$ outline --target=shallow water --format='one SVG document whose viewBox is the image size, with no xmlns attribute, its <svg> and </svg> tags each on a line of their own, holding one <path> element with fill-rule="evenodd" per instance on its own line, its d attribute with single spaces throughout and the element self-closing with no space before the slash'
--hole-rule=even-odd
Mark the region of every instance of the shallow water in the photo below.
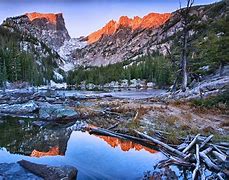
<svg viewBox="0 0 229 180">
<path fill-rule="evenodd" d="M 33 126 L 30 120 L 24 119 L 25 123 L 23 124 L 18 124 L 18 119 L 14 118 L 5 118 L 0 127 L 6 131 L 0 131 L 0 137 L 5 133 L 4 138 L 0 138 L 0 163 L 7 162 L 7 163 L 14 162 L 23 159 L 38 163 L 53 165 L 70 165 L 74 166 L 79 170 L 78 179 L 139 179 L 144 176 L 144 172 L 152 170 L 154 165 L 155 165 L 161 160 L 165 159 L 165 156 L 161 153 L 130 141 L 127 141 L 111 137 L 91 135 L 87 132 L 75 131 L 69 133 L 65 128 L 56 127 L 38 128 Z M 13 131 L 8 131 L 9 126 L 12 126 Z M 4 140 L 6 136 L 13 137 Z"/>
<path fill-rule="evenodd" d="M 122 89 L 124 90 L 120 91 L 117 89 L 108 89 L 105 91 L 86 91 L 74 90 L 70 90 L 64 91 L 66 90 L 60 90 L 56 91 L 58 95 L 72 96 L 72 95 L 79 96 L 93 97 L 94 96 L 98 97 L 111 96 L 116 98 L 133 99 L 144 99 L 153 97 L 158 96 L 165 93 L 166 92 L 165 90 L 155 89 L 132 89 L 128 90 Z"/>
</svg>

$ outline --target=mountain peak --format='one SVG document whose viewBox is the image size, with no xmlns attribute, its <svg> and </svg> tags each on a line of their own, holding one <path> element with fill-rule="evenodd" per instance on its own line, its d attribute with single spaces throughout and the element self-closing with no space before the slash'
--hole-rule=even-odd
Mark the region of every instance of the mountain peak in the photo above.
<svg viewBox="0 0 229 180">
<path fill-rule="evenodd" d="M 171 16 L 171 14 L 169 13 L 160 14 L 158 13 L 150 13 L 142 18 L 137 16 L 133 17 L 135 18 L 130 18 L 127 16 L 121 16 L 117 22 L 113 20 L 112 20 L 108 23 L 101 29 L 91 34 L 87 37 L 88 39 L 88 43 L 93 43 L 99 40 L 102 36 L 107 35 L 113 35 L 117 30 L 118 29 L 122 27 L 123 28 L 129 28 L 134 31 L 134 30 L 141 29 L 157 28 L 158 27 L 165 23 Z"/>
<path fill-rule="evenodd" d="M 36 19 L 40 19 L 44 18 L 48 20 L 50 23 L 55 24 L 57 23 L 57 19 L 60 17 L 63 17 L 62 13 L 55 14 L 53 13 L 41 13 L 34 12 L 30 13 L 26 13 L 25 15 L 28 17 L 30 21 L 32 21 Z"/>
</svg>

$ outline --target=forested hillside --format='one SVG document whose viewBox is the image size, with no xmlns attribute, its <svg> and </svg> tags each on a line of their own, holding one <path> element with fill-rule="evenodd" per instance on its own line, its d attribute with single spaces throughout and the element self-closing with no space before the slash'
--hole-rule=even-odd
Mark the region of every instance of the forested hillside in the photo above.
<svg viewBox="0 0 229 180">
<path fill-rule="evenodd" d="M 1 85 L 6 81 L 13 82 L 17 81 L 24 82 L 28 82 L 34 85 L 47 84 L 51 79 L 58 80 L 58 79 L 53 72 L 58 70 L 57 60 L 60 56 L 54 52 L 48 47 L 44 43 L 40 42 L 35 38 L 26 34 L 22 34 L 15 29 L 4 26 L 0 26 L 0 81 Z"/>
<path fill-rule="evenodd" d="M 75 71 L 69 72 L 68 81 L 69 84 L 79 84 L 83 81 L 86 81 L 86 83 L 93 83 L 98 85 L 102 85 L 106 83 L 110 83 L 112 81 L 119 81 L 125 79 L 129 80 L 134 79 L 144 79 L 150 82 L 156 82 L 157 85 L 162 86 L 166 86 L 171 84 L 174 77 L 174 72 L 172 68 L 172 64 L 169 59 L 162 56 L 157 55 L 153 56 L 153 55 L 146 56 L 140 57 L 136 60 L 131 62 L 127 61 L 128 62 L 122 62 L 102 67 L 98 67 L 84 68 L 82 67 Z"/>
</svg>

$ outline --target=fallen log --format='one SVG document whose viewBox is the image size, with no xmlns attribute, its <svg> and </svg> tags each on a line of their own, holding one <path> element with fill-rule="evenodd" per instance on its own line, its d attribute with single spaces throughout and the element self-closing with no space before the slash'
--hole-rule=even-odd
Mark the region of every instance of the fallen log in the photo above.
<svg viewBox="0 0 229 180">
<path fill-rule="evenodd" d="M 199 167 L 200 169 L 200 163 L 199 150 L 199 146 L 200 145 L 196 144 L 196 166 L 193 172 L 192 177 L 193 180 L 197 179 L 198 175 L 198 172 L 200 172 Z"/>
<path fill-rule="evenodd" d="M 128 135 L 119 133 L 104 129 L 100 128 L 90 128 L 89 131 L 89 133 L 94 134 L 98 134 L 110 136 L 123 139 L 127 140 L 131 140 L 145 143 L 150 143 L 150 142 L 140 138 Z"/>
<path fill-rule="evenodd" d="M 211 150 L 212 152 L 212 147 L 210 147 L 205 150 L 199 153 L 200 156 L 209 168 L 210 169 L 214 170 L 218 172 L 220 171 L 220 169 L 217 165 L 213 163 L 209 157 L 207 156 L 207 152 L 208 154 Z"/>
<path fill-rule="evenodd" d="M 219 179 L 220 180 L 226 180 L 223 178 L 223 174 L 222 173 L 218 173 L 217 176 Z"/>
<path fill-rule="evenodd" d="M 216 151 L 214 151 L 212 152 L 217 159 L 221 161 L 221 162 L 226 161 L 226 156 Z"/>
<path fill-rule="evenodd" d="M 116 128 L 120 123 L 121 122 L 118 122 L 116 123 L 107 129 L 110 130 Z"/>
<path fill-rule="evenodd" d="M 172 165 L 172 164 L 175 165 L 187 167 L 189 167 L 189 168 L 193 166 L 193 164 L 189 162 L 183 160 L 179 158 L 177 158 L 170 156 L 170 159 L 162 161 L 156 166 L 159 168 L 161 168 Z"/>
<path fill-rule="evenodd" d="M 177 155 L 178 155 L 184 158 L 186 155 L 182 152 L 162 142 L 158 140 L 147 135 L 136 130 L 134 130 L 137 134 L 147 139 L 148 140 L 152 141 L 153 143 L 157 144 L 170 151 L 176 154 Z"/>
<path fill-rule="evenodd" d="M 217 145 L 226 146 L 224 147 L 229 147 L 229 143 L 225 142 L 220 142 L 215 145 Z"/>
<path fill-rule="evenodd" d="M 101 128 L 90 128 L 89 133 L 92 134 L 100 134 L 114 137 L 122 139 L 127 139 L 125 137 L 118 135 L 115 133 L 111 131 L 106 130 Z"/>
<path fill-rule="evenodd" d="M 213 135 L 211 135 L 209 136 L 208 136 L 200 146 L 200 150 L 201 149 L 215 136 Z"/>
<path fill-rule="evenodd" d="M 24 160 L 22 160 L 18 162 L 20 165 L 21 166 L 29 171 L 34 174 L 45 179 L 46 180 L 59 180 L 63 179 L 70 180 L 75 180 L 77 175 L 77 169 L 73 167 L 69 166 L 57 167 L 50 166 L 39 164 L 34 163 Z"/>
<path fill-rule="evenodd" d="M 218 147 L 213 144 L 212 143 L 213 148 L 221 154 L 225 156 L 227 155 L 218 148 Z"/>
<path fill-rule="evenodd" d="M 191 149 L 194 144 L 195 144 L 198 139 L 198 138 L 200 135 L 201 134 L 197 134 L 193 140 L 191 142 L 182 152 L 185 153 Z"/>
</svg>

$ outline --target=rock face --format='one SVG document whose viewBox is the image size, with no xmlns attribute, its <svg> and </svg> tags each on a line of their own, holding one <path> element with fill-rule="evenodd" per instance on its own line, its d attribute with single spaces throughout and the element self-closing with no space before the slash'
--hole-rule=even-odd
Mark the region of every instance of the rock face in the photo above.
<svg viewBox="0 0 229 180">
<path fill-rule="evenodd" d="M 161 26 L 167 22 L 173 15 L 168 13 L 164 14 L 152 13 L 147 15 L 142 18 L 136 16 L 132 19 L 125 16 L 120 17 L 119 21 L 111 21 L 101 29 L 89 35 L 86 39 L 88 41 L 89 45 L 82 49 L 78 49 L 73 53 L 73 57 L 76 61 L 79 66 L 96 66 L 112 64 L 122 61 L 126 59 L 132 58 L 138 55 L 145 54 L 149 51 L 151 42 L 156 40 Z"/>
<path fill-rule="evenodd" d="M 163 24 L 169 19 L 171 15 L 170 13 L 162 14 L 155 13 L 151 13 L 141 18 L 137 16 L 136 16 L 132 19 L 126 16 L 121 16 L 118 22 L 112 20 L 101 29 L 91 34 L 87 37 L 89 43 L 93 43 L 97 41 L 102 37 L 108 35 L 112 35 L 120 29 L 123 28 L 129 28 L 133 31 L 159 27 L 159 26 Z"/>
<path fill-rule="evenodd" d="M 7 18 L 3 23 L 3 25 L 8 26 L 15 28 L 21 32 L 25 34 L 29 34 L 35 37 L 43 42 L 53 49 L 57 50 L 63 45 L 65 41 L 70 39 L 70 37 L 66 28 L 63 16 L 61 13 L 57 14 L 44 14 L 33 12 L 35 13 L 27 13 L 24 15 L 16 17 L 11 18 Z"/>
</svg>

